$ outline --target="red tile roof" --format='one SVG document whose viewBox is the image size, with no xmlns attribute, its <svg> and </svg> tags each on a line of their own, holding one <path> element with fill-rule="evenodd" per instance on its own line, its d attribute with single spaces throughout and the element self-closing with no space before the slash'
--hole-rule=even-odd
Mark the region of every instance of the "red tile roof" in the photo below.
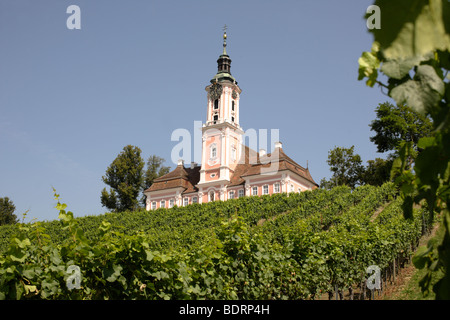
<svg viewBox="0 0 450 320">
<path fill-rule="evenodd" d="M 278 168 L 274 168 L 278 171 L 283 170 L 288 170 L 297 174 L 318 187 L 318 185 L 313 179 L 308 169 L 303 167 L 298 164 L 285 154 L 282 148 L 277 148 L 276 151 L 279 151 L 278 158 L 272 158 L 272 154 L 267 154 L 267 159 L 269 163 L 263 165 L 260 161 L 260 154 L 246 146 L 244 146 L 244 159 L 243 163 L 238 164 L 232 172 L 229 186 L 245 185 L 244 177 L 261 174 L 261 168 L 270 168 L 273 162 L 278 160 Z M 151 187 L 146 190 L 146 192 L 181 187 L 185 189 L 182 193 L 198 192 L 198 189 L 196 186 L 200 179 L 200 166 L 192 168 L 186 168 L 179 164 L 174 170 L 163 176 L 155 179 Z"/>
</svg>

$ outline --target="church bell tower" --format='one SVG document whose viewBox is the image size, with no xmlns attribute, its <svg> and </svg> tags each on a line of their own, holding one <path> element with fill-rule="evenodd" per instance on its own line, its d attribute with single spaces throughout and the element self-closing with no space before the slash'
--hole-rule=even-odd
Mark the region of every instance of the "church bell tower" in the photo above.
<svg viewBox="0 0 450 320">
<path fill-rule="evenodd" d="M 223 51 L 217 60 L 218 68 L 217 72 L 205 89 L 207 93 L 207 111 L 206 122 L 202 127 L 202 164 L 200 172 L 200 180 L 197 186 L 200 189 L 220 188 L 221 192 L 215 194 L 215 198 L 211 198 L 211 191 L 208 191 L 209 197 L 209 201 L 222 199 L 221 195 L 234 170 L 240 159 L 240 155 L 242 151 L 242 137 L 244 133 L 239 124 L 240 97 L 241 91 L 236 80 L 231 74 L 231 60 L 226 51 L 227 43 L 226 25 L 223 36 Z"/>
</svg>

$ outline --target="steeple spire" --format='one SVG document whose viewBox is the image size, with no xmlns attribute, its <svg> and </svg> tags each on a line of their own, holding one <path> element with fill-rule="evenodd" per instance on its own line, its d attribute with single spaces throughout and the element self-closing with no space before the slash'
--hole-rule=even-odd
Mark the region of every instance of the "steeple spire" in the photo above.
<svg viewBox="0 0 450 320">
<path fill-rule="evenodd" d="M 224 24 L 223 31 L 224 31 L 223 36 L 223 50 L 222 55 L 220 55 L 218 61 L 217 59 L 218 67 L 218 71 L 217 73 L 211 81 L 211 83 L 223 81 L 221 80 L 228 80 L 232 82 L 237 84 L 236 80 L 231 76 L 230 67 L 231 69 L 231 60 L 229 56 L 226 51 L 226 47 L 227 45 L 226 41 L 227 39 L 227 35 L 226 31 L 228 27 Z"/>
<path fill-rule="evenodd" d="M 226 44 L 227 46 L 226 41 L 227 36 L 226 32 L 227 28 L 226 23 L 223 28 L 224 32 L 223 37 L 223 54 L 221 55 L 227 55 L 226 50 Z"/>
</svg>

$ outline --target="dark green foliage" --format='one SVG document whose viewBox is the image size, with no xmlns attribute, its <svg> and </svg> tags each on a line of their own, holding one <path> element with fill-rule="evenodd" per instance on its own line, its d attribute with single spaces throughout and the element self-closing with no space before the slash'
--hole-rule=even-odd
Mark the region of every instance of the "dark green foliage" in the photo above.
<svg viewBox="0 0 450 320">
<path fill-rule="evenodd" d="M 5 198 L 0 198 L 0 226 L 3 225 L 14 224 L 18 222 L 17 216 L 14 213 L 15 209 L 15 205 L 13 203 L 8 197 L 3 197 Z"/>
<path fill-rule="evenodd" d="M 432 126 L 431 120 L 403 104 L 398 105 L 394 105 L 386 101 L 385 103 L 379 104 L 375 111 L 376 111 L 377 118 L 370 124 L 371 130 L 375 132 L 375 136 L 371 137 L 370 141 L 374 143 L 377 147 L 377 151 L 381 153 L 391 151 L 397 151 L 402 141 L 412 142 L 415 150 L 417 151 L 417 143 L 421 137 L 429 136 L 431 134 Z"/>
<path fill-rule="evenodd" d="M 354 153 L 354 146 L 349 147 L 351 148 L 337 147 L 329 151 L 327 163 L 329 164 L 332 176 L 329 182 L 325 183 L 325 181 L 321 182 L 321 184 L 327 187 L 333 186 L 346 185 L 354 189 L 357 185 L 361 185 L 364 171 L 364 167 L 360 156 Z"/>
<path fill-rule="evenodd" d="M 137 147 L 129 145 L 123 148 L 123 150 L 116 158 L 107 169 L 105 176 L 102 177 L 103 182 L 108 185 L 111 189 L 109 192 L 104 188 L 101 194 L 101 204 L 105 207 L 116 212 L 130 210 L 136 210 L 139 206 L 138 197 L 142 189 L 144 181 L 143 174 L 144 161 L 141 157 L 141 150 Z"/>
<path fill-rule="evenodd" d="M 380 186 L 386 182 L 390 181 L 390 176 L 393 160 L 390 156 L 387 160 L 379 158 L 375 158 L 374 160 L 368 160 L 364 171 L 362 180 L 364 184 L 374 185 L 376 186 Z"/>
</svg>

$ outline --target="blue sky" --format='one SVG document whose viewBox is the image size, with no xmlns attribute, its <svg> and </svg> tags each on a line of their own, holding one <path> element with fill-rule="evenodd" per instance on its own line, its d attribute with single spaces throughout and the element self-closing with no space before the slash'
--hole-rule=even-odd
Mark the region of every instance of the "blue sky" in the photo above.
<svg viewBox="0 0 450 320">
<path fill-rule="evenodd" d="M 367 8 L 373 2 L 360 0 L 280 1 L 247 0 L 243 1 L 169 0 L 154 1 L 96 0 L 1 0 L 0 5 L 0 197 L 7 196 L 15 203 L 17 216 L 28 210 L 27 219 L 52 220 L 57 218 L 52 187 L 61 195 L 61 199 L 76 216 L 103 214 L 106 210 L 100 204 L 100 192 L 105 185 L 101 179 L 109 165 L 128 143 L 141 148 L 144 160 L 153 154 L 166 158 L 166 165 L 175 166 L 171 161 L 171 150 L 177 143 L 170 140 L 174 129 L 184 128 L 193 133 L 194 121 L 206 121 L 206 93 L 204 89 L 217 71 L 216 61 L 222 50 L 222 27 L 227 23 L 227 52 L 232 59 L 231 72 L 243 90 L 240 102 L 240 123 L 243 129 L 279 129 L 284 151 L 304 167 L 308 161 L 311 174 L 317 182 L 331 175 L 326 161 L 329 150 L 337 146 L 354 146 L 365 162 L 380 156 L 369 139 L 372 134 L 368 125 L 375 117 L 375 106 L 390 99 L 377 88 L 368 88 L 363 81 L 357 81 L 358 59 L 363 51 L 370 50 L 372 40 L 363 17 Z M 81 8 L 81 30 L 68 30 L 66 8 L 75 4 Z"/>
</svg>

